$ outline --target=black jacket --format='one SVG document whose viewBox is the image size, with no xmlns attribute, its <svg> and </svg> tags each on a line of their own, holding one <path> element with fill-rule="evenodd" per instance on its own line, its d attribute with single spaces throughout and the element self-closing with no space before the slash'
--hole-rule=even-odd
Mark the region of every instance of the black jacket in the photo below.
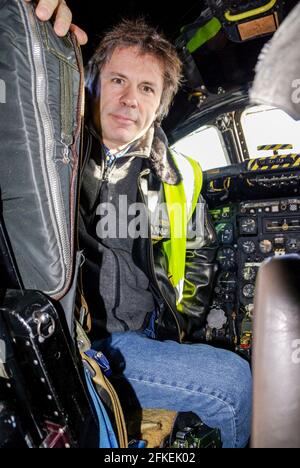
<svg viewBox="0 0 300 468">
<path fill-rule="evenodd" d="M 158 315 L 156 322 L 156 339 L 166 339 L 195 341 L 197 335 L 197 331 L 204 325 L 212 292 L 216 269 L 215 257 L 217 248 L 215 233 L 202 197 L 200 201 L 203 205 L 204 213 L 203 236 L 187 242 L 185 284 L 182 305 L 182 312 L 178 312 L 176 306 L 176 293 L 168 278 L 167 260 L 161 244 L 168 239 L 168 221 L 162 226 L 152 225 L 149 206 L 164 199 L 163 183 L 175 185 L 181 181 L 181 176 L 167 147 L 167 140 L 161 129 L 152 127 L 144 138 L 130 148 L 130 153 L 126 154 L 127 161 L 133 161 L 140 157 L 140 165 L 139 174 L 134 176 L 133 184 L 137 185 L 137 201 L 146 206 L 148 236 L 135 238 L 132 250 L 132 261 L 145 275 L 149 280 L 148 290 L 154 298 Z M 103 245 L 97 236 L 95 228 L 95 213 L 100 200 L 101 185 L 109 178 L 112 171 L 106 171 L 100 139 L 92 129 L 86 129 L 83 173 L 82 177 L 80 207 L 80 245 L 84 252 L 85 260 L 83 276 L 84 293 L 94 322 L 93 335 L 99 339 L 99 333 L 103 334 L 105 327 L 108 332 L 122 330 L 116 325 L 115 329 L 105 326 L 111 322 L 106 306 L 105 291 L 101 290 L 100 274 L 103 258 Z M 142 322 L 137 316 L 136 324 L 132 320 L 126 329 L 140 329 L 146 326 L 149 317 L 147 314 Z M 190 222 L 195 223 L 195 215 Z M 102 330 L 98 330 L 98 325 Z"/>
</svg>

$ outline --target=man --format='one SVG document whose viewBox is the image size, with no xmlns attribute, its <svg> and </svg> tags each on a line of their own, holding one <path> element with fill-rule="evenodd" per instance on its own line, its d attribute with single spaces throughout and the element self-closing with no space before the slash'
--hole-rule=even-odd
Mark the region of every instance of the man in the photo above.
<svg viewBox="0 0 300 468">
<path fill-rule="evenodd" d="M 93 335 L 97 340 L 96 346 L 108 357 L 117 377 L 119 396 L 125 404 L 129 404 L 128 384 L 142 407 L 196 412 L 210 427 L 220 427 L 224 447 L 241 447 L 246 445 L 250 433 L 251 379 L 248 364 L 233 353 L 201 344 L 181 344 L 182 341 L 192 341 L 205 317 L 205 304 L 214 273 L 212 233 L 208 222 L 201 221 L 199 230 L 191 241 L 186 240 L 188 232 L 203 214 L 203 203 L 196 209 L 195 200 L 201 185 L 199 170 L 193 161 L 170 153 L 160 123 L 167 111 L 180 82 L 180 61 L 173 46 L 154 30 L 142 21 L 123 21 L 105 36 L 90 63 L 87 81 L 90 114 L 86 134 L 85 164 L 82 183 L 80 233 L 86 258 L 84 288 L 93 317 Z M 62 36 L 69 28 L 71 17 L 65 3 L 56 0 L 40 0 L 37 11 L 39 17 L 45 21 L 56 11 L 55 29 Z M 148 213 L 161 204 L 163 208 L 161 214 L 148 221 Z M 140 222 L 134 224 L 136 212 L 130 210 L 137 202 L 141 212 Z M 178 219 L 170 209 L 174 201 L 183 211 Z M 77 27 L 71 26 L 80 41 L 84 38 Z M 178 224 L 182 223 L 180 235 L 175 235 Z M 41 7 L 49 9 L 46 15 L 41 14 Z M 142 232 L 146 224 L 147 233 Z"/>
</svg>

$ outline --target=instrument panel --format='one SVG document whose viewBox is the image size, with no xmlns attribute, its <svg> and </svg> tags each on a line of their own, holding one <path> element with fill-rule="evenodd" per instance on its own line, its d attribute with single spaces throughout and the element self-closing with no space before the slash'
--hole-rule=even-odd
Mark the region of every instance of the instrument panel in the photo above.
<svg viewBox="0 0 300 468">
<path fill-rule="evenodd" d="M 219 247 L 216 260 L 218 264 L 218 273 L 215 284 L 213 298 L 205 332 L 206 341 L 219 341 L 230 344 L 236 350 L 250 358 L 252 334 L 252 319 L 256 277 L 261 263 L 269 257 L 282 255 L 290 253 L 300 253 L 300 197 L 276 199 L 243 201 L 237 203 L 232 203 L 222 206 L 210 211 L 218 237 Z"/>
</svg>

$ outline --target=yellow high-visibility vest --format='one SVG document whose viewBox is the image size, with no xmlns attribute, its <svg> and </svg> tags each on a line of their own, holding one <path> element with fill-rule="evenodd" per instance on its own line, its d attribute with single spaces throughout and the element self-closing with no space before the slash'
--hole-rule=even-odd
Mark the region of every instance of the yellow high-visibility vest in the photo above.
<svg viewBox="0 0 300 468">
<path fill-rule="evenodd" d="M 183 292 L 185 273 L 187 232 L 188 223 L 192 217 L 202 188 L 203 178 L 202 170 L 197 162 L 191 158 L 185 157 L 176 153 L 171 153 L 175 163 L 182 177 L 182 181 L 176 185 L 163 184 L 170 225 L 170 240 L 163 242 L 163 248 L 168 260 L 168 275 L 171 282 L 177 292 L 177 305 L 179 311 L 180 309 L 180 303 L 183 296 Z"/>
</svg>

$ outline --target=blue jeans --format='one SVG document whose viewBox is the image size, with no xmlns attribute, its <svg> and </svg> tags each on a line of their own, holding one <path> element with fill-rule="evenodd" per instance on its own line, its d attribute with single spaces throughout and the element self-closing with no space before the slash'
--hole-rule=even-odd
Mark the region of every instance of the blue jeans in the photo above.
<svg viewBox="0 0 300 468">
<path fill-rule="evenodd" d="M 162 342 L 151 339 L 138 332 L 114 333 L 109 339 L 101 340 L 94 344 L 94 348 L 102 351 L 109 360 L 114 371 L 126 379 L 126 385 L 121 384 L 118 390 L 122 401 L 130 402 L 125 393 L 129 387 L 142 408 L 160 408 L 178 411 L 194 411 L 210 427 L 216 427 L 220 429 L 224 448 L 235 447 L 242 447 L 246 445 L 250 435 L 251 403 L 251 392 L 252 388 L 250 371 L 248 363 L 234 353 L 203 344 L 179 344 L 173 341 L 166 341 Z"/>
</svg>

